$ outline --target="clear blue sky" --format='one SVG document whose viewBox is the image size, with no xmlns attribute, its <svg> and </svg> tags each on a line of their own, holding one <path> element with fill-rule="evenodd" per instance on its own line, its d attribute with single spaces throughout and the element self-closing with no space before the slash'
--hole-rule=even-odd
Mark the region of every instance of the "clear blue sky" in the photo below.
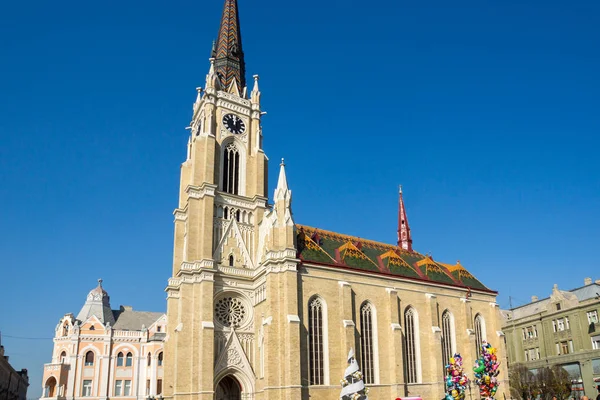
<svg viewBox="0 0 600 400">
<path fill-rule="evenodd" d="M 499 303 L 506 308 L 510 294 L 519 305 L 534 295 L 547 296 L 555 282 L 565 289 L 582 286 L 584 277 L 599 278 L 596 252 L 600 238 L 600 138 L 600 36 L 598 29 L 600 2 L 551 0 L 457 1 L 321 1 L 239 0 L 248 75 L 260 74 L 266 116 L 264 120 L 265 149 L 271 160 L 271 192 L 276 179 L 278 159 L 285 156 L 296 222 L 391 243 L 396 242 L 397 185 L 402 183 L 416 250 L 448 263 L 459 259 L 476 277 L 500 292 Z M 67 312 L 77 313 L 97 278 L 103 278 L 114 308 L 126 303 L 142 310 L 165 311 L 164 288 L 171 271 L 173 209 L 177 203 L 179 164 L 184 160 L 188 125 L 197 85 L 203 87 L 212 40 L 216 37 L 223 0 L 174 2 L 140 1 L 98 3 L 33 1 L 3 3 L 0 7 L 0 271 L 0 327 L 6 349 L 16 367 L 29 368 L 32 380 L 29 397 L 40 395 L 42 363 L 50 361 L 52 340 L 24 340 L 6 336 L 51 338 L 58 319 Z"/>
</svg>

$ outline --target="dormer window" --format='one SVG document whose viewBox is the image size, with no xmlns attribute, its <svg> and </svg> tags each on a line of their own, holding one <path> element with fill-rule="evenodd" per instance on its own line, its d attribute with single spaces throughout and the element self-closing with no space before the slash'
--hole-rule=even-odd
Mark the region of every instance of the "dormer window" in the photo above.
<svg viewBox="0 0 600 400">
<path fill-rule="evenodd" d="M 159 325 L 158 327 L 157 325 L 157 332 L 160 333 L 162 329 L 163 328 Z"/>
<path fill-rule="evenodd" d="M 95 329 L 94 325 L 92 325 L 89 329 L 90 331 L 94 331 Z"/>
<path fill-rule="evenodd" d="M 561 305 L 562 304 L 558 303 L 556 305 L 556 310 L 559 311 L 562 309 Z"/>
</svg>

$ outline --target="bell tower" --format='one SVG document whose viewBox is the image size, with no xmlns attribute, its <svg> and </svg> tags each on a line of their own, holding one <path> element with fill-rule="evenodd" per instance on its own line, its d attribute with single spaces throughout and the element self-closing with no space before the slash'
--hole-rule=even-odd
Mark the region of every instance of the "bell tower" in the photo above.
<svg viewBox="0 0 600 400">
<path fill-rule="evenodd" d="M 296 235 L 291 210 L 291 196 L 282 162 L 273 205 L 268 204 L 267 190 L 268 160 L 262 148 L 261 99 L 258 75 L 253 75 L 251 91 L 247 89 L 237 0 L 225 0 L 218 36 L 213 46 L 204 88 L 198 88 L 190 125 L 186 159 L 181 166 L 179 202 L 174 214 L 174 249 L 172 275 L 166 288 L 168 329 L 165 346 L 164 392 L 166 398 L 213 400 L 215 395 L 236 398 L 229 392 L 239 384 L 242 398 L 251 400 L 258 390 L 282 385 L 279 369 L 269 368 L 266 358 L 289 358 L 288 372 L 284 382 L 295 389 L 300 383 L 299 373 L 291 360 L 298 360 L 300 355 L 273 354 L 271 349 L 284 337 L 299 339 L 299 328 L 297 322 L 291 325 L 274 317 L 266 318 L 280 310 L 287 315 L 297 316 L 297 265 L 295 239 Z M 285 303 L 281 303 L 282 296 L 288 297 Z"/>
</svg>

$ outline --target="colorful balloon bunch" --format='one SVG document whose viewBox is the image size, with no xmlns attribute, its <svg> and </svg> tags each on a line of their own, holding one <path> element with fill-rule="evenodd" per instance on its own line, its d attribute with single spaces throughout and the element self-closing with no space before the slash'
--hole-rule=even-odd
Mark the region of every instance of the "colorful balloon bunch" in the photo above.
<svg viewBox="0 0 600 400">
<path fill-rule="evenodd" d="M 446 377 L 446 395 L 445 400 L 461 400 L 465 399 L 466 386 L 468 385 L 468 379 L 463 370 L 463 360 L 460 354 L 456 354 L 450 358 L 449 363 L 446 367 L 447 374 Z"/>
<path fill-rule="evenodd" d="M 488 342 L 484 341 L 481 346 L 481 357 L 477 360 L 473 369 L 475 373 L 476 383 L 479 386 L 482 399 L 493 400 L 499 384 L 497 377 L 500 372 L 496 354 L 496 348 L 492 347 Z"/>
</svg>

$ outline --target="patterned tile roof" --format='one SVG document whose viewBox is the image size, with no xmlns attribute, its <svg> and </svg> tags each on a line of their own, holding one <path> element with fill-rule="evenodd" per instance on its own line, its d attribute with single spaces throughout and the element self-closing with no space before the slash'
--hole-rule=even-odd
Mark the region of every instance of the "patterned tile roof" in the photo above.
<svg viewBox="0 0 600 400">
<path fill-rule="evenodd" d="M 299 257 L 302 261 L 327 265 L 340 268 L 345 268 L 401 277 L 417 280 L 434 282 L 454 286 L 476 289 L 486 291 L 491 291 L 463 267 L 458 261 L 456 265 L 435 262 L 431 256 L 426 256 L 416 252 L 404 250 L 401 247 L 314 228 L 297 224 Z"/>
<path fill-rule="evenodd" d="M 215 48 L 212 55 L 215 59 L 215 68 L 223 89 L 228 90 L 231 84 L 235 81 L 238 86 L 240 93 L 246 85 L 245 78 L 245 67 L 244 54 L 242 48 L 242 40 L 237 0 L 225 0 L 225 2 L 218 36 Z"/>
</svg>

